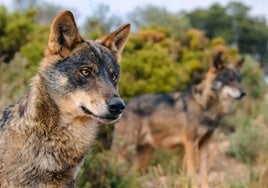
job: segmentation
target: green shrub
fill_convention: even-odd
[[[78,187],[83,188],[96,188],[94,187],[103,188],[124,188],[126,187],[131,188],[135,188],[137,187],[137,183],[135,177],[136,175],[134,171],[132,173],[131,171],[124,175],[125,176],[120,175],[120,173],[119,169],[115,164],[114,158],[110,152],[105,152],[94,154],[92,153],[97,153],[92,151],[85,160],[84,163],[83,167],[78,176]]]
[[[32,33],[34,25],[34,17],[37,11],[33,10],[29,10],[24,13],[19,12],[17,11],[10,13],[7,11],[5,7],[1,6],[0,7],[0,64],[3,60],[3,62],[7,62],[11,61],[15,54],[17,52],[20,50],[21,46],[25,45],[30,40],[28,36]]]
[[[17,54],[13,60],[8,64],[2,64],[0,67],[0,75],[1,73],[0,80],[0,91],[1,95],[0,100],[0,111],[1,111],[6,107],[11,104],[15,103],[17,101],[23,96],[26,94],[30,80],[33,76],[37,70],[30,67],[28,61],[19,54]]]
[[[45,50],[46,50],[48,41],[49,32],[49,28],[50,27],[46,26],[35,25],[34,30],[34,32],[30,35],[31,41],[26,44],[22,46],[20,51],[23,57],[27,58],[27,59],[29,63],[29,67],[33,68],[34,69],[38,66],[41,59],[43,58]]]
[[[267,88],[264,82],[263,78],[263,74],[259,64],[255,61],[251,57],[247,56],[245,65],[242,70],[243,76],[242,83],[248,95],[237,104],[233,111],[234,113],[227,119],[227,123],[233,124],[236,130],[234,134],[230,135],[230,140],[231,144],[229,150],[227,151],[227,155],[232,156],[247,164],[251,165],[255,165],[258,161],[261,154],[268,157],[268,139],[265,134],[268,134],[268,128],[266,112],[267,112],[267,98],[264,97],[267,92]]]

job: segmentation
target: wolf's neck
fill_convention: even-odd
[[[201,83],[195,86],[193,86],[192,91],[192,93],[193,97],[197,104],[199,104],[203,110],[211,108],[210,107],[211,101],[213,101],[215,100],[215,96],[212,92],[210,88],[210,85],[207,85],[210,83],[205,82],[201,82]]]
[[[197,89],[197,93],[196,91],[193,91],[193,96],[197,104],[199,105],[203,115],[208,119],[212,121],[217,121],[227,114],[226,107],[225,109],[223,105],[219,98],[212,90],[210,85],[205,85],[210,83],[206,82],[203,82],[196,86],[195,86],[194,90]]]
[[[30,86],[30,90],[28,94],[27,99],[25,98],[22,100],[28,101],[27,108],[28,117],[37,121],[41,124],[48,126],[46,127],[56,126],[58,123],[60,114],[57,106],[55,102],[48,93],[46,86],[45,86],[41,77],[37,75],[37,76],[34,77]]]
[[[41,168],[45,170],[53,168],[54,171],[59,171],[63,170],[67,168],[68,173],[73,171],[75,166],[81,162],[87,152],[95,137],[97,130],[98,125],[96,121],[91,120],[87,119],[80,119],[76,121],[68,122],[64,121],[62,114],[56,103],[49,94],[49,90],[45,86],[43,81],[41,77],[37,76],[33,80],[31,86],[27,99],[23,99],[26,101],[29,101],[27,106],[28,110],[27,114],[30,118],[29,120],[32,132],[34,134],[40,139],[43,145],[39,148],[40,150],[49,148],[51,152],[46,153],[40,160],[47,159],[44,163],[41,164]]]

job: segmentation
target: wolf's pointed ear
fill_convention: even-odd
[[[113,32],[109,34],[108,34],[101,38],[95,41],[99,42],[113,51],[115,54],[117,61],[120,62],[121,54],[126,43],[127,42],[130,31],[130,24],[125,24]]]
[[[218,71],[224,68],[224,63],[222,59],[222,56],[223,52],[218,52],[214,58],[213,61],[213,68]]]
[[[245,59],[243,56],[241,59],[237,61],[234,65],[236,68],[241,69],[242,65],[243,66]]]
[[[49,37],[48,46],[48,51],[49,55],[58,54],[62,56],[62,57],[66,57],[70,52],[73,48],[74,49],[77,44],[82,42],[83,40],[79,34],[78,31],[73,15],[70,11],[65,11],[61,13],[54,19],[54,20],[51,26]]]

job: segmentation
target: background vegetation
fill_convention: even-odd
[[[214,159],[215,164],[210,172],[210,179],[213,187],[268,187],[267,179],[268,175],[268,118],[265,114],[268,106],[267,87],[264,81],[264,74],[267,62],[268,27],[264,18],[249,16],[250,8],[240,3],[232,2],[225,6],[216,4],[206,9],[199,9],[189,12],[171,13],[160,7],[149,6],[137,9],[128,15],[132,24],[133,32],[125,48],[121,64],[122,72],[120,80],[120,92],[126,101],[134,96],[145,93],[168,92],[177,91],[199,82],[208,68],[214,53],[219,50],[224,50],[226,55],[226,62],[232,63],[242,56],[246,56],[246,63],[242,70],[243,76],[243,85],[248,93],[247,97],[236,103],[232,112],[222,123],[221,129],[216,133],[214,144],[218,153]],[[0,6],[0,111],[6,106],[15,102],[26,93],[30,79],[35,73],[46,46],[50,23],[53,18],[63,7],[59,7],[39,1],[29,1],[15,0],[17,10],[10,12],[4,7]],[[158,151],[147,172],[141,174],[133,169],[126,173],[122,174],[120,166],[116,166],[109,148],[111,143],[113,126],[101,126],[99,137],[86,160],[79,176],[79,187],[190,187],[189,183],[181,172],[182,149],[171,151]],[[88,18],[80,29],[84,36],[94,39],[119,26],[124,21],[120,16],[106,14],[110,8],[101,4],[95,11],[94,16]],[[233,172],[229,172],[231,163],[233,167]],[[239,172],[235,172],[235,168],[239,168]],[[213,172],[217,176],[214,180]],[[222,158],[220,162],[215,161]],[[224,151],[219,150],[225,147]]]

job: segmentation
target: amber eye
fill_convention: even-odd
[[[116,81],[118,77],[116,73],[112,73],[111,75],[111,79],[114,81]]]
[[[81,75],[85,76],[85,77],[89,76],[91,71],[89,70],[91,69],[81,69],[80,71]]]

